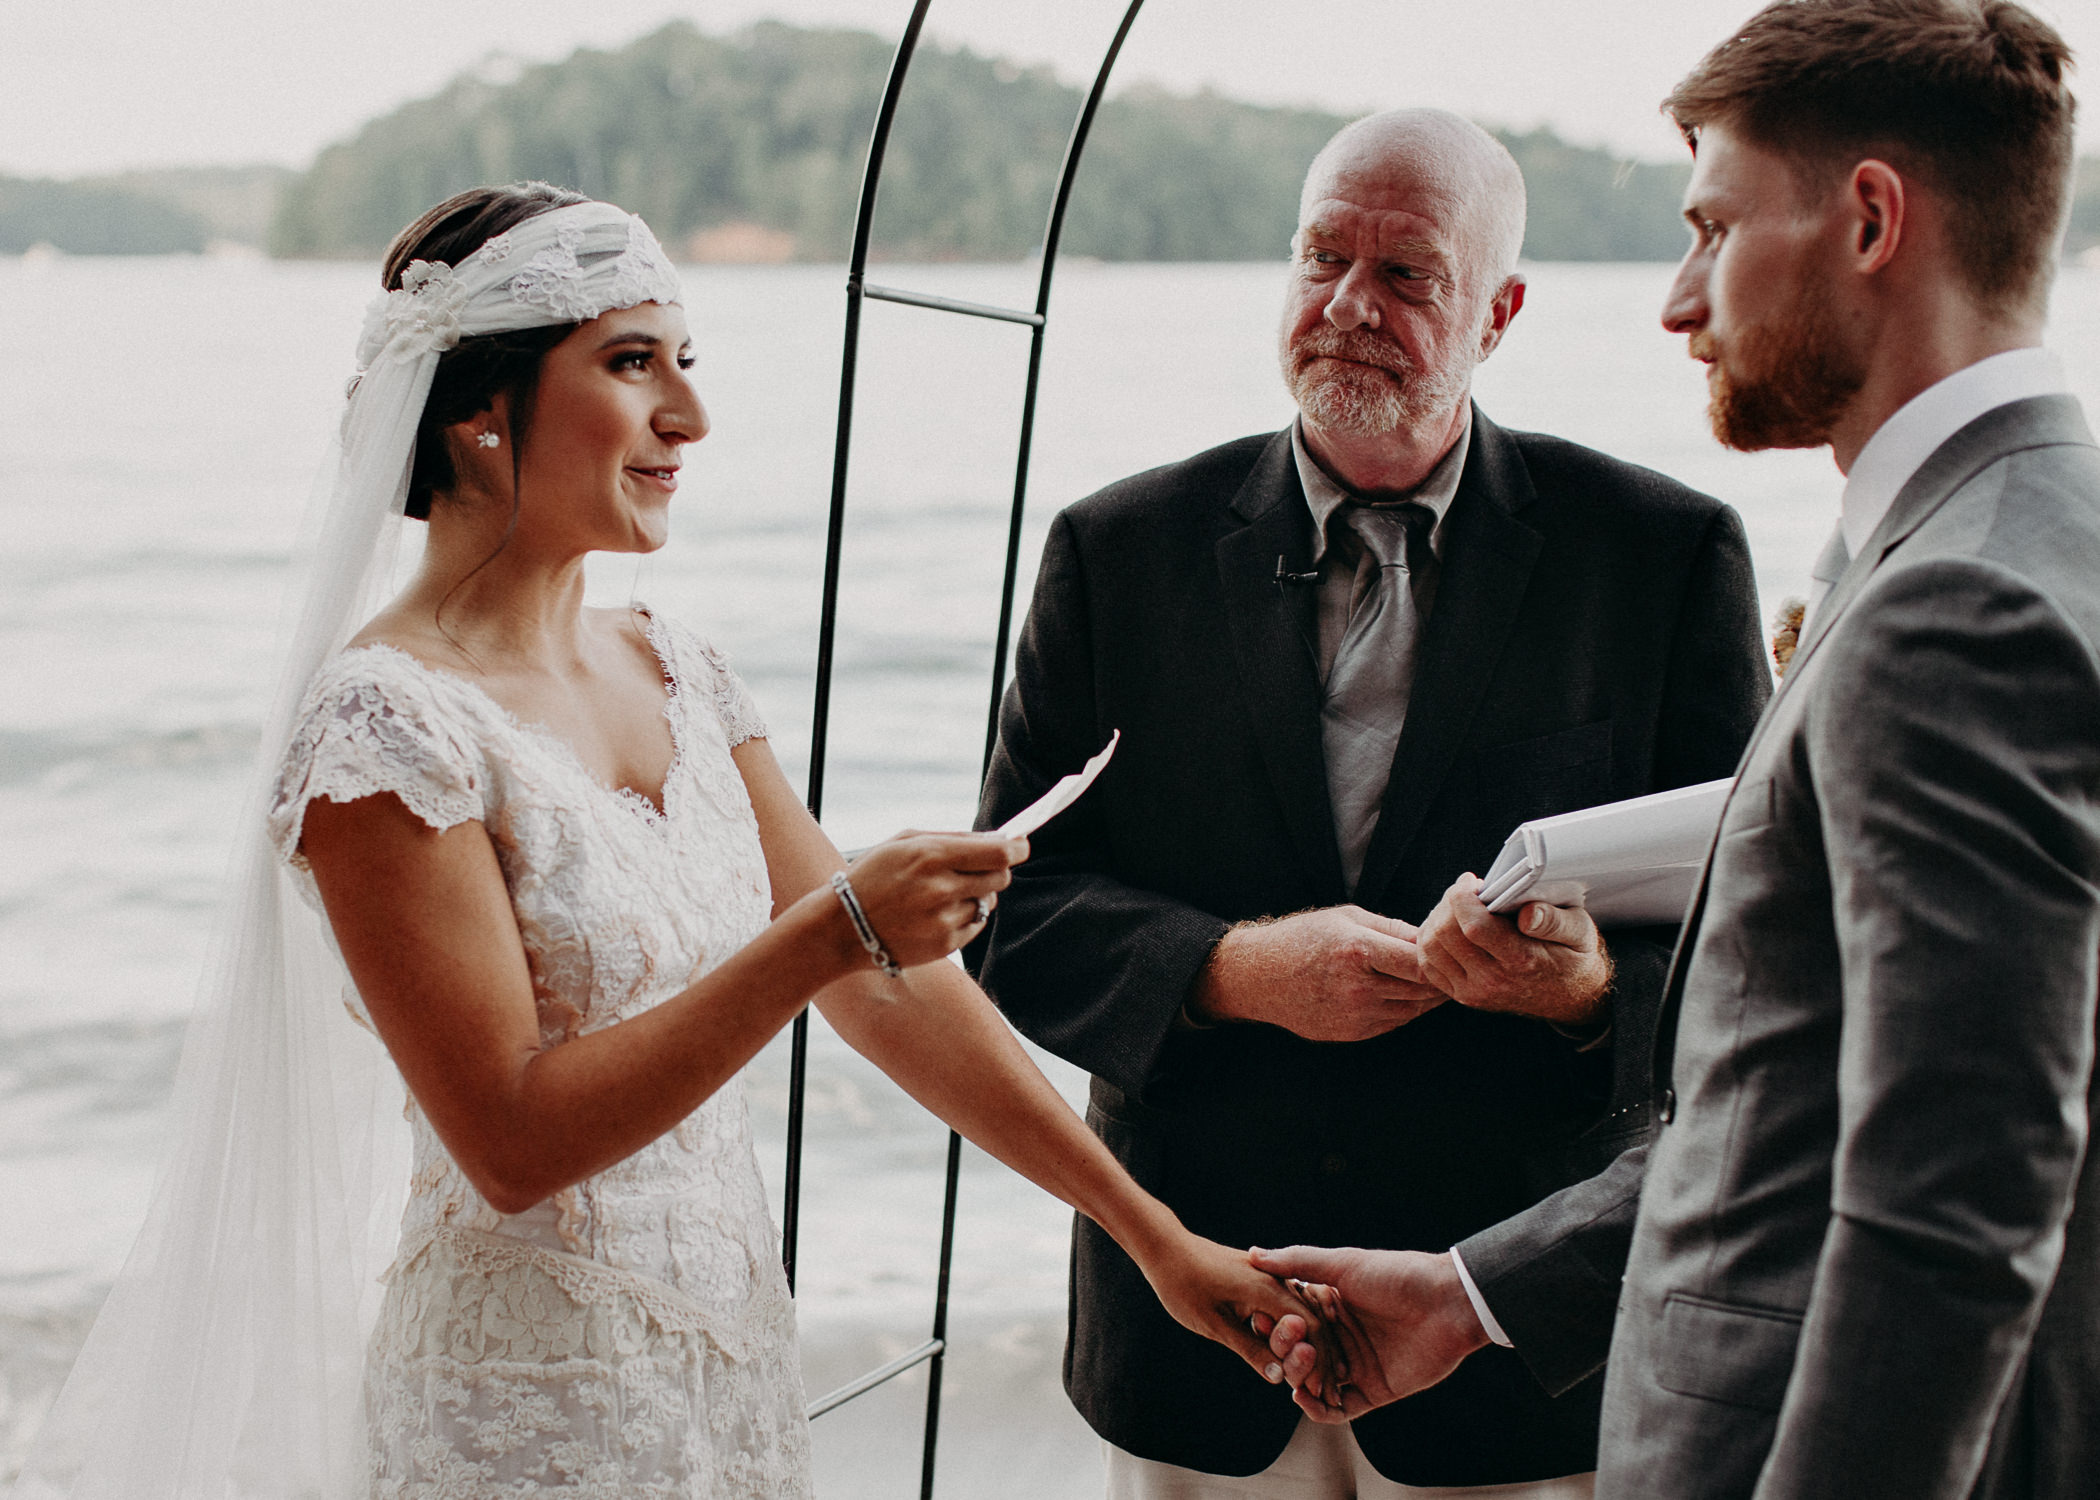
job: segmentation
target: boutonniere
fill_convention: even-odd
[[[1783,600],[1773,621],[1770,645],[1778,676],[1783,679],[1796,650],[1806,607],[1804,599],[1791,596]]]

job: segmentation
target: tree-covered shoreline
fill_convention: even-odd
[[[202,250],[216,241],[264,246],[279,257],[370,258],[426,206],[466,186],[528,177],[556,182],[641,212],[679,256],[700,261],[845,260],[868,133],[891,58],[891,43],[873,33],[762,22],[722,37],[676,21],[620,49],[584,49],[559,62],[464,74],[433,95],[393,110],[321,152],[309,169],[203,168],[62,182],[0,177],[0,254],[45,243],[68,253],[165,253]],[[1284,254],[1306,163],[1348,115],[1137,86],[1104,102],[1074,191],[1063,250],[1111,261],[1267,260]],[[1080,91],[1041,68],[931,44],[920,49],[890,145],[873,248],[878,259],[1012,260],[1036,252]],[[1539,130],[1497,132],[1523,168],[1531,201],[1525,255],[1536,261],[1674,261],[1685,241],[1677,210],[1689,165],[1633,162]],[[2075,253],[2100,244],[2100,159],[2082,163],[2069,247]]]
[[[644,215],[674,249],[707,260],[720,248],[783,259],[842,261],[848,249],[866,140],[890,62],[890,44],[872,33],[761,23],[720,38],[677,21],[628,46],[526,68],[501,83],[471,76],[370,123],[287,186],[270,243],[279,256],[371,254],[427,204],[473,183],[538,177],[621,203]],[[1110,96],[1099,113],[1072,198],[1064,250],[1105,260],[1262,260],[1285,253],[1305,165],[1349,115],[1246,103],[1208,92],[1185,95],[1141,85]],[[894,259],[1015,259],[1037,250],[1080,90],[1050,74],[959,48],[926,45],[918,52],[887,153],[875,252]],[[1540,131],[1504,135],[1532,182],[1534,230],[1526,250],[1535,259],[1675,259],[1684,240],[1676,218],[1684,168],[1620,161]]]

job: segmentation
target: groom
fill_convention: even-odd
[[[1707,366],[1716,435],[1737,449],[1829,446],[1848,483],[1797,651],[1739,772],[1665,996],[1655,1061],[1656,1142],[1606,1172],[1459,1246],[1493,1321],[1548,1390],[1565,1389],[1609,1357],[1597,1495],[1939,1500],[2100,1495],[2100,1153],[2090,1150],[2100,943],[2100,451],[2040,339],[2069,193],[2073,141],[2068,48],[2046,24],[2006,0],[1789,0],[1762,11],[1682,82],[1667,104],[1697,157],[1684,211],[1695,236],[1663,315]],[[1426,1256],[1298,1250],[1256,1254],[1263,1269],[1335,1284],[1352,1311],[1352,1413],[1433,1382],[1492,1333]],[[1424,956],[1463,954],[1449,929],[1423,933]]]

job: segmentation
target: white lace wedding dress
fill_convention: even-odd
[[[368,1355],[365,1385],[374,1500],[504,1500],[543,1495],[593,1500],[807,1496],[809,1444],[792,1312],[737,1078],[670,1132],[620,1163],[519,1215],[500,1215],[480,1197],[411,1101],[415,1170],[401,1238]],[[318,899],[296,848],[307,804],[391,792],[434,829],[481,820],[496,848],[529,961],[542,1036],[548,1045],[625,1020],[670,996],[752,939],[769,920],[770,899],[755,817],[729,747],[765,731],[747,694],[718,654],[692,634],[645,615],[648,638],[663,664],[675,753],[660,811],[642,795],[606,787],[551,733],[515,719],[472,683],[382,645],[351,648],[324,665],[307,694],[271,810],[271,834],[309,900]],[[352,1015],[369,1025],[353,990],[345,993]]]

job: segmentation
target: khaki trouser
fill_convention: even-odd
[[[1317,1424],[1302,1416],[1292,1439],[1275,1463],[1260,1473],[1247,1477],[1218,1476],[1139,1458],[1104,1442],[1107,1500],[1476,1500],[1593,1500],[1594,1474],[1588,1473],[1547,1480],[1495,1486],[1422,1488],[1399,1484],[1380,1475],[1364,1457],[1348,1427]]]

